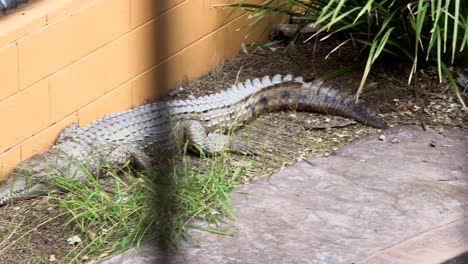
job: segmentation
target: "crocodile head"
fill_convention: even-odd
[[[19,164],[13,171],[10,177],[7,181],[0,183],[0,206],[16,200],[26,199],[45,194],[45,181],[49,178],[47,172],[51,171],[45,160],[46,160],[45,154],[38,154]]]
[[[0,184],[0,206],[5,205],[12,201],[27,199],[39,196],[45,194],[46,192],[45,184],[43,184],[42,179],[46,179],[42,172],[38,174],[29,176],[15,175],[11,176],[9,180]]]

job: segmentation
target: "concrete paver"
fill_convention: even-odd
[[[378,135],[370,136],[338,149],[333,155],[299,162],[268,178],[238,188],[233,194],[236,220],[224,224],[221,228],[235,236],[223,236],[195,230],[190,231],[198,245],[184,244],[181,249],[182,255],[170,256],[171,263],[388,263],[438,263],[468,251],[468,130],[457,128],[445,128],[441,134],[433,130],[426,132],[415,126],[406,126],[385,131],[385,141],[380,140]],[[138,252],[133,250],[105,261],[104,263],[163,263],[161,256],[152,244],[147,244]]]

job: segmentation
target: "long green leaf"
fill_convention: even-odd
[[[333,0],[329,0],[328,4],[324,7],[321,13],[317,19],[314,25],[315,26],[316,26],[321,23],[321,22],[325,20],[324,17],[324,16],[328,16],[328,17],[332,15],[333,14],[332,12],[328,13],[328,9],[330,9],[330,7],[336,2]]]
[[[359,97],[360,93],[361,94],[365,84],[366,80],[372,66],[372,64],[374,53],[378,43],[376,42],[375,42],[371,45],[370,49],[367,62],[365,68],[360,84],[356,93],[356,102],[358,101]]]
[[[332,36],[333,35],[342,31],[345,31],[349,29],[354,27],[358,27],[360,25],[366,23],[363,21],[359,21],[358,23],[352,24],[347,24],[335,30],[324,37],[323,37],[319,40],[322,41]]]
[[[356,22],[362,15],[364,15],[365,12],[370,12],[372,6],[372,2],[373,4],[374,0],[368,0],[368,1],[365,6],[364,6],[356,17],[353,23],[357,23]]]
[[[459,51],[462,52],[466,44],[467,46],[468,42],[468,14],[467,12],[467,16],[464,22],[464,28],[465,30],[461,45],[461,46]]]
[[[341,20],[340,18],[337,19],[338,14],[340,14],[341,9],[346,1],[347,0],[337,0],[339,1],[337,6],[334,11],[329,25],[328,28],[329,30],[331,26],[332,25]],[[340,17],[342,17],[341,15]]]
[[[436,35],[435,30],[437,26],[438,28],[438,24],[442,10],[441,11],[442,0],[437,0],[437,7],[435,10],[435,19],[433,18],[433,26],[431,30],[431,39],[430,37],[429,45],[427,49],[427,53],[426,60],[428,60],[433,46],[436,41],[435,38]],[[431,13],[431,17],[433,17],[434,16],[434,11]]]
[[[315,33],[304,42],[306,42],[308,41],[322,32],[326,30],[331,27],[334,23],[333,24],[331,20],[330,22],[322,27]],[[342,14],[337,18],[336,17],[336,21],[340,21],[341,19],[358,10],[359,10],[359,7],[356,7]]]
[[[374,38],[375,39],[379,38],[380,34],[385,30],[388,25],[392,20],[394,16],[398,11],[399,13],[399,10],[395,10],[391,15],[390,13],[390,16],[385,19],[380,29]]]
[[[437,64],[439,80],[442,81],[442,72],[441,68],[442,60],[441,61],[442,46],[441,41],[442,43],[440,31],[439,27],[436,27],[436,31],[437,37],[436,36],[437,44]]]
[[[451,62],[453,63],[454,61],[456,49],[457,42],[458,26],[459,16],[460,0],[455,0],[455,4],[454,25],[453,30],[452,49],[452,55]],[[463,0],[465,1],[467,0]]]
[[[380,42],[376,50],[375,54],[373,58],[372,63],[376,62],[375,61],[379,56],[381,52],[384,48],[387,43],[389,37],[391,33],[395,28],[393,27],[391,28],[389,28],[385,34],[379,42]]]
[[[443,37],[444,43],[444,47],[443,51],[445,54],[446,50],[446,46],[448,34],[448,13],[450,2],[450,0],[446,0],[446,3],[444,9],[445,13],[444,22],[444,39]]]

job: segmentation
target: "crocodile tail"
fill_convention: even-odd
[[[327,114],[331,114],[353,119],[366,125],[381,129],[385,129],[389,127],[385,122],[371,115],[363,104],[356,103],[354,97],[348,93],[342,90],[334,89],[328,86],[324,86],[321,81],[316,81],[309,83],[304,83],[302,91],[298,97],[298,107],[303,109]]]

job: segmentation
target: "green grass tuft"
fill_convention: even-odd
[[[65,177],[53,177],[55,186],[65,191],[54,198],[59,207],[70,216],[67,223],[72,225],[83,242],[78,244],[66,255],[72,262],[84,256],[108,254],[125,250],[138,245],[143,241],[154,239],[162,239],[176,247],[181,240],[188,238],[187,228],[191,227],[221,234],[230,235],[216,228],[220,220],[232,214],[229,197],[229,193],[234,187],[235,180],[243,174],[245,167],[229,165],[226,161],[226,153],[218,156],[208,158],[204,157],[192,159],[189,155],[184,155],[182,163],[173,160],[156,170],[143,172],[127,167],[118,171],[107,171],[106,173],[115,179],[113,181],[97,179],[85,169],[82,169],[88,178],[87,184]],[[210,227],[193,224],[199,221],[210,224]]]

